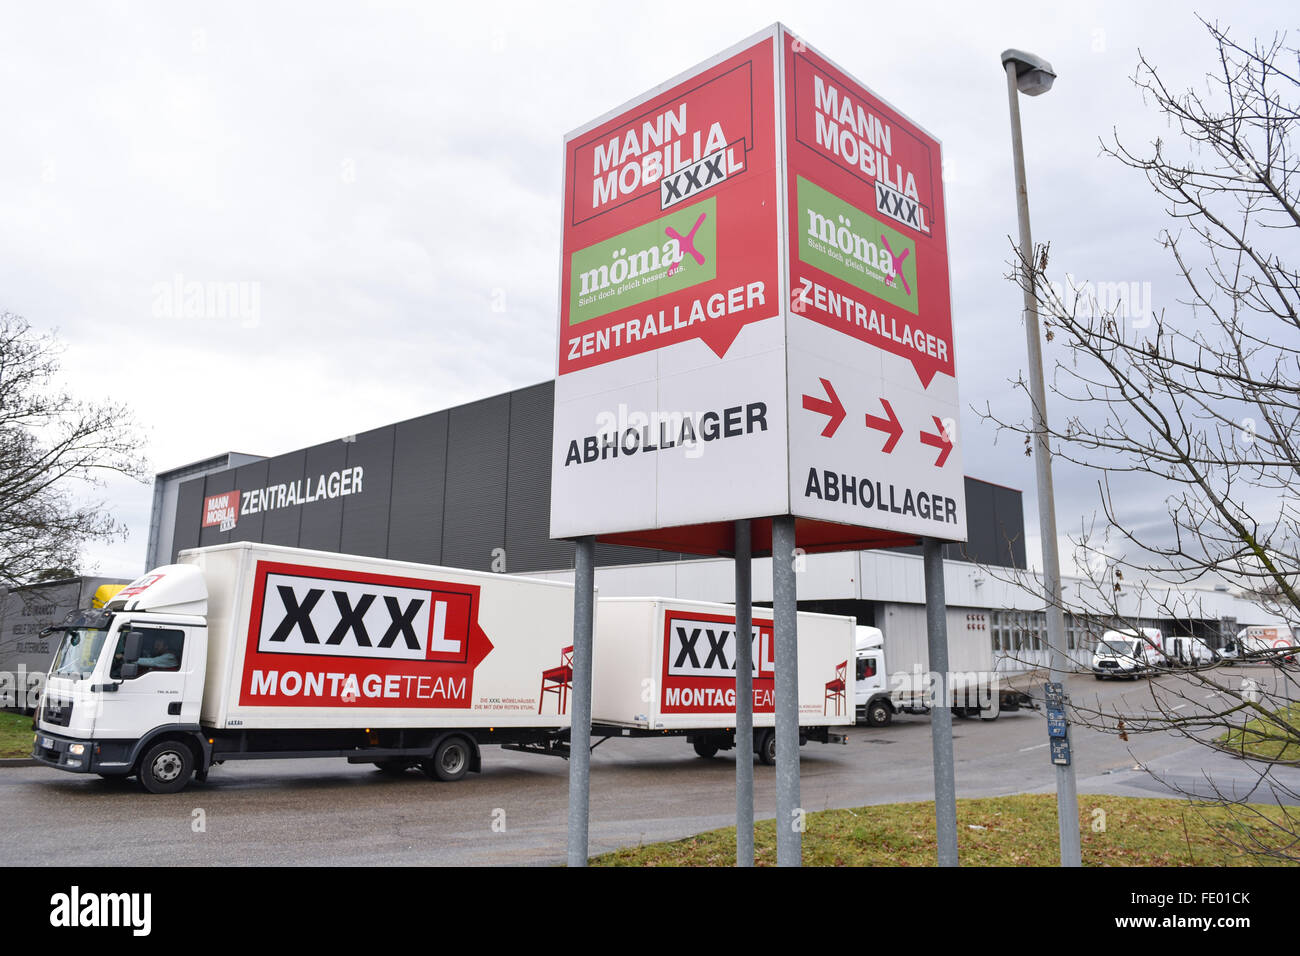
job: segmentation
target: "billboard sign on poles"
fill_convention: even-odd
[[[956,395],[939,143],[777,24],[566,137],[562,261],[552,478],[551,537],[588,535],[703,553],[715,550],[724,524],[742,518],[789,514],[801,518],[801,540],[828,547],[871,541],[902,543],[919,534],[965,539],[960,456],[955,450]]]

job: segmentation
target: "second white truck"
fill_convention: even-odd
[[[856,631],[855,706],[858,722],[877,727],[887,725],[900,713],[927,714],[940,702],[952,708],[955,716],[994,719],[1002,712],[1035,706],[1028,694],[1006,684],[994,670],[990,645],[985,635],[977,633],[973,639],[962,637],[956,621],[961,612],[949,611],[949,672],[943,675],[930,673],[927,649],[915,641],[891,640],[882,629],[872,626],[857,626]]]
[[[599,602],[593,658],[592,715],[602,736],[684,734],[700,757],[708,758],[735,747],[736,669],[737,638],[734,609],[728,605],[659,598],[602,598]],[[798,616],[798,681],[800,742],[844,743],[847,739],[835,730],[854,724],[854,618],[802,612]],[[763,763],[775,761],[775,662],[772,611],[757,607],[752,613],[751,653],[753,685],[754,749]]]

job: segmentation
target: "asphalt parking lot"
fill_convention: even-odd
[[[414,771],[397,780],[340,760],[248,761],[215,767],[208,780],[171,797],[145,794],[133,780],[113,782],[36,767],[0,767],[0,864],[7,865],[252,865],[555,864],[564,862],[568,768],[563,759],[484,748],[483,771],[451,784],[433,783]],[[675,838],[734,823],[734,751],[702,761],[682,738],[610,740],[596,748],[592,757],[591,848],[593,854],[627,845]],[[890,802],[932,798],[930,721],[926,716],[903,716],[888,728],[851,727],[847,746],[807,744],[801,754],[801,803],[808,811]],[[1077,727],[1073,729],[1081,807],[1089,792],[1168,796],[1171,788],[1204,789],[1207,772],[1222,787],[1246,788],[1255,778],[1240,762],[1171,733],[1118,735]],[[1003,713],[997,720],[961,719],[954,721],[957,795],[971,797],[1052,790],[1054,778],[1041,711]],[[1135,710],[1151,706],[1150,682],[1098,682],[1081,675],[1068,681],[1072,700]],[[756,813],[761,817],[775,814],[774,768],[756,764]],[[1300,791],[1300,769],[1283,768],[1282,775]],[[1224,670],[1233,681],[1248,669]]]

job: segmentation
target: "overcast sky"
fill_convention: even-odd
[[[1032,462],[1012,435],[998,442],[970,407],[988,403],[1008,418],[1027,412],[1010,386],[1026,361],[1019,290],[1005,279],[1016,225],[1005,84],[998,53],[1010,46],[1050,59],[1060,78],[1048,96],[1021,99],[1035,240],[1052,242],[1053,263],[1093,282],[1149,283],[1151,308],[1170,306],[1181,291],[1155,238],[1164,217],[1143,179],[1098,155],[1098,139],[1115,129],[1138,144],[1169,132],[1131,84],[1139,45],[1175,87],[1201,82],[1212,64],[1213,44],[1189,7],[1143,3],[996,4],[716,3],[701,5],[477,4],[228,4],[195,11],[176,4],[7,4],[0,44],[0,223],[0,307],[62,334],[69,383],[86,398],[126,401],[144,433],[151,472],[230,450],[272,455],[537,382],[554,375],[563,134],[779,19],[943,141],[965,471],[1024,491],[1032,562],[1038,555]],[[115,481],[101,493],[131,530],[126,542],[91,548],[87,570],[130,577],[143,570],[152,488]],[[1219,3],[1196,8],[1245,40],[1295,26],[1294,3]],[[177,282],[244,283],[243,315],[190,317],[165,292]],[[1056,475],[1061,534],[1096,510],[1095,475],[1061,468]]]

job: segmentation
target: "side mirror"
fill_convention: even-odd
[[[140,655],[140,650],[144,635],[137,631],[128,631],[125,636],[123,651],[123,657],[120,669],[121,678],[127,680],[136,678],[139,674],[139,667],[138,662]]]

